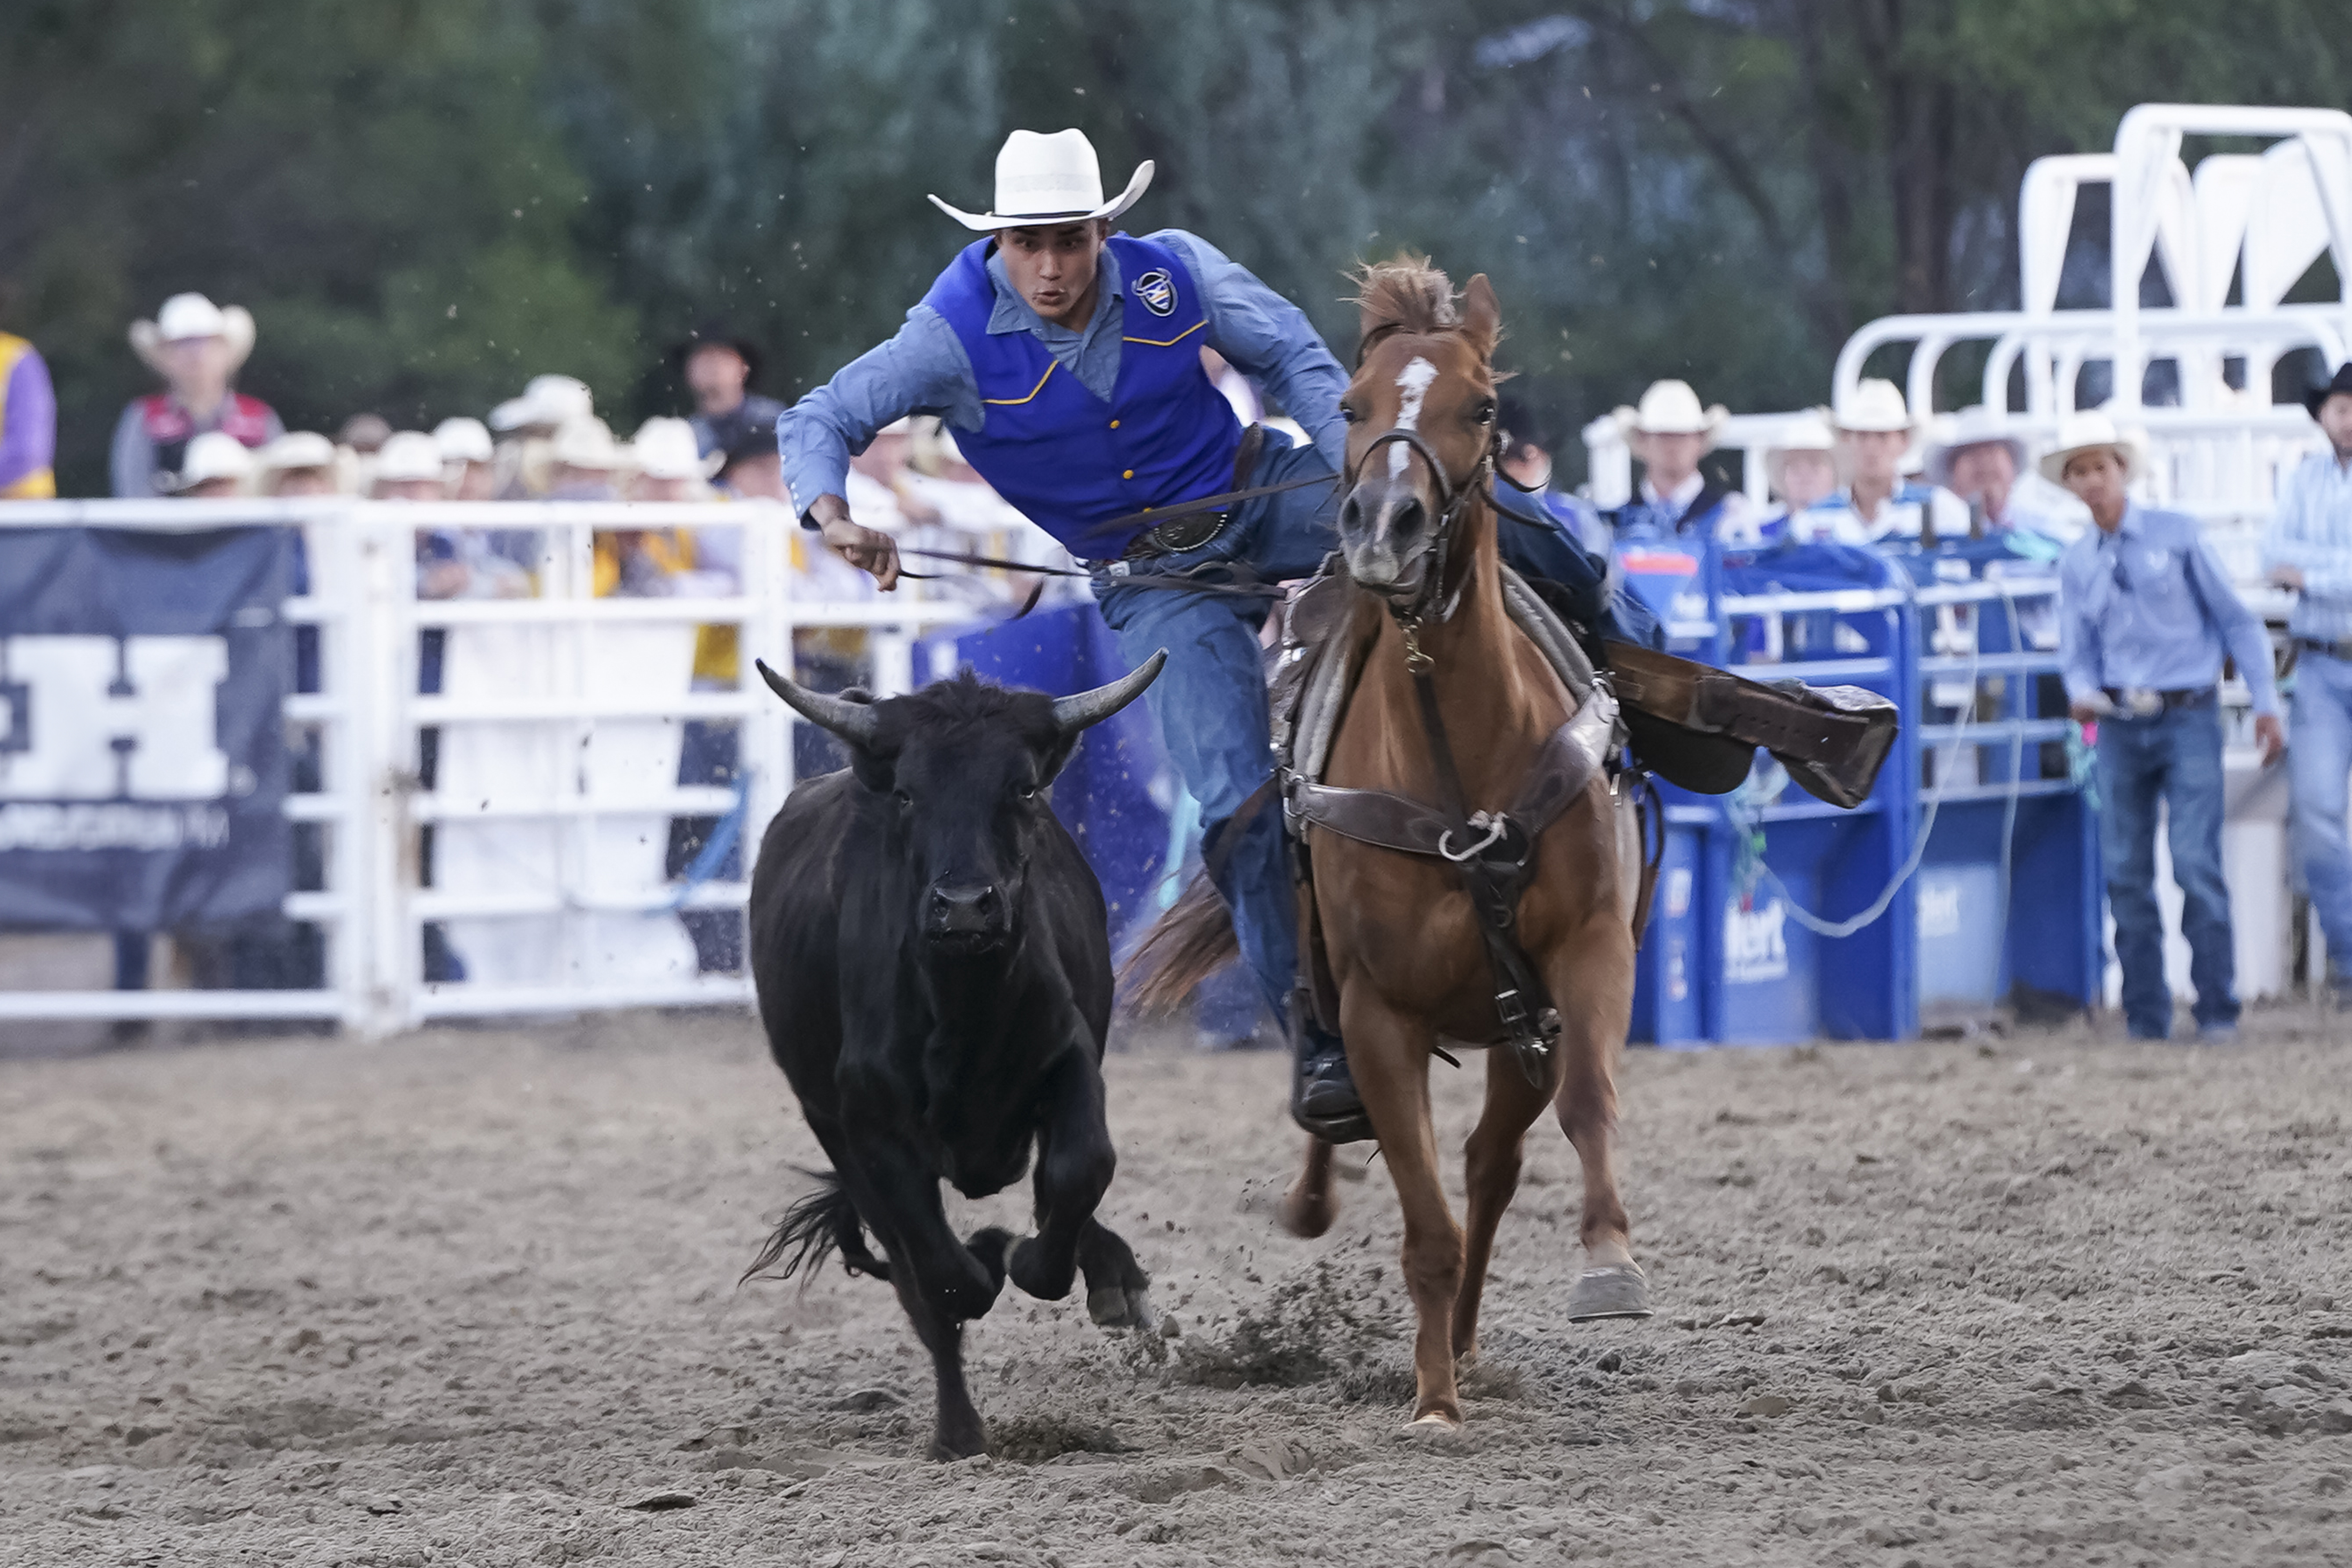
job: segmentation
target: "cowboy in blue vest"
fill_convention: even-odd
[[[891,540],[853,522],[845,496],[848,457],[902,415],[935,413],[953,429],[960,452],[1003,497],[1091,567],[1098,606],[1133,663],[1165,647],[1170,659],[1148,697],[1181,777],[1202,808],[1205,847],[1244,955],[1276,1017],[1286,1017],[1296,978],[1296,909],[1276,809],[1235,815],[1273,773],[1259,637],[1265,599],[1165,586],[1168,578],[1197,574],[1209,583],[1242,571],[1265,583],[1309,576],[1334,545],[1335,485],[1319,481],[1150,526],[1134,514],[1229,491],[1337,477],[1344,463],[1346,428],[1338,405],[1349,379],[1301,311],[1200,237],[1171,228],[1140,238],[1112,232],[1113,222],[1142,195],[1154,168],[1145,162],[1118,198],[1105,202],[1096,153],[1082,132],[1013,132],[997,157],[995,211],[975,216],[930,198],[948,216],[981,235],[941,274],[896,336],[856,360],[784,414],[777,427],[784,477],[804,524],[889,589],[899,573]],[[1338,1039],[1301,1024],[1291,1111],[1306,1129],[1339,1142],[1370,1135]],[[1262,384],[1312,438],[1305,447],[1261,426],[1246,430],[1202,366],[1203,345]],[[1591,602],[1587,621],[1645,641],[1644,628],[1612,620],[1601,565],[1570,545],[1538,569]]]
[[[1757,542],[1746,495],[1702,474],[1699,466],[1727,414],[1720,405],[1703,409],[1691,386],[1679,380],[1662,380],[1647,388],[1638,407],[1619,407],[1612,416],[1644,472],[1633,497],[1609,515],[1614,556],[1627,593],[1665,626],[1666,647],[1717,663],[1722,662],[1715,609],[1720,599],[1721,545]]]

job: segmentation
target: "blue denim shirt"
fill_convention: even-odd
[[[2068,547],[2061,560],[2062,668],[2069,699],[2080,700],[2105,688],[2183,689],[2212,686],[2219,680],[2225,651],[2234,658],[2259,715],[2278,711],[2271,643],[2262,622],[2240,600],[2192,517],[2128,503],[2116,534],[2095,529]]]
[[[2263,566],[2293,565],[2303,573],[2304,584],[2289,626],[2295,636],[2336,642],[2352,637],[2352,466],[2337,461],[2331,451],[2306,457],[2284,483],[2264,545]]]
[[[931,414],[966,431],[981,429],[985,414],[966,352],[943,317],[918,303],[897,335],[856,359],[784,413],[776,426],[784,481],[802,513],[822,494],[844,494],[849,457],[864,450],[881,428],[907,414]],[[1176,251],[1192,272],[1205,305],[1207,345],[1265,386],[1281,406],[1305,428],[1335,473],[1343,466],[1347,430],[1338,408],[1349,379],[1302,311],[1199,237],[1170,228],[1146,237]],[[1117,384],[1123,334],[1124,281],[1108,249],[1100,254],[1098,305],[1084,330],[1075,331],[1043,320],[1011,286],[1000,254],[987,263],[998,299],[987,330],[992,333],[1026,331],[1037,336],[1061,366],[1106,400]]]

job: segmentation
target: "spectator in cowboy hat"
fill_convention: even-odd
[[[440,450],[433,437],[417,431],[398,431],[388,437],[375,454],[371,492],[376,500],[419,501],[440,500],[446,497]]]
[[[2189,945],[2200,1036],[2215,1044],[2233,1040],[2238,1015],[2231,920],[2221,858],[2224,790],[2217,689],[2225,657],[2233,657],[2252,694],[2256,735],[2266,766],[2284,750],[2269,638],[2263,625],[2240,600],[2193,517],[2143,506],[2127,494],[2146,463],[2143,443],[2100,410],[2068,415],[2041,471],[2084,502],[2096,527],[2067,548],[2061,561],[2062,668],[2073,718],[2096,728],[2102,847],[2127,1026],[2135,1038],[2168,1038],[2174,1009],[2165,973],[2160,910],[2155,888],[2154,838],[2159,801],[2167,809],[2174,879],[2183,893],[2182,933]]]
[[[785,500],[789,499],[782,476],[780,457],[774,440],[753,431],[745,433],[724,453],[724,462],[718,477],[721,489],[735,499]]]
[[[252,453],[236,437],[223,431],[211,431],[196,436],[187,443],[183,467],[176,474],[165,476],[161,487],[173,498],[187,500],[226,499],[244,493],[256,469]]]
[[[1970,508],[1971,531],[1990,534],[2028,532],[2064,544],[2079,535],[2089,523],[2079,503],[2028,466],[2025,443],[2008,416],[1979,405],[1936,419],[1925,455],[1924,474],[1927,482],[1951,492]]]
[[[695,501],[711,499],[709,479],[725,461],[722,454],[705,456],[699,451],[696,434],[688,421],[658,416],[641,426],[629,447],[635,470],[629,486],[629,500],[642,501]]]
[[[136,353],[168,384],[166,391],[132,400],[119,420],[111,446],[111,479],[117,497],[145,497],[159,493],[163,477],[186,468],[186,448],[197,435],[219,430],[248,448],[259,447],[285,433],[279,418],[266,404],[231,390],[231,379],[251,353],[257,332],[251,315],[241,307],[220,307],[200,293],[184,293],[168,300],[155,320],[134,321],[128,336]]]
[[[482,422],[467,416],[455,416],[442,420],[432,433],[443,462],[446,489],[450,499],[461,500],[488,500],[495,498],[494,449],[489,433]]]
[[[1847,510],[1837,498],[1836,438],[1823,410],[1811,410],[1792,420],[1763,450],[1762,460],[1769,493],[1780,502],[1779,510],[1759,521],[1757,531],[1766,542],[1808,542],[1833,535],[1839,516]]]
[[[556,430],[550,444],[547,499],[571,500],[617,500],[616,479],[625,461],[605,422],[590,415],[570,419]]]
[[[500,403],[490,414],[488,427],[499,437],[495,456],[495,497],[505,500],[543,497],[551,486],[551,443],[555,431],[567,423],[593,416],[593,395],[586,384],[569,375],[544,374],[531,377],[520,396]]]
[[[2352,774],[2352,363],[2346,364],[2325,384],[2305,390],[2304,404],[2327,440],[2327,450],[2306,457],[2283,483],[2263,552],[2272,583],[2298,595],[2288,626],[2297,648],[2294,700],[2294,745],[2291,753],[2293,840],[2306,888],[2326,939],[2329,976],[2338,1006],[2352,1005],[2352,844],[2347,843],[2347,774]]]
[[[705,321],[671,353],[697,405],[689,422],[702,456],[726,451],[747,433],[759,433],[772,442],[777,419],[784,410],[782,403],[749,390],[759,373],[761,354],[755,345],[718,321]]]
[[[1845,483],[1836,496],[1850,515],[1836,520],[1835,542],[1865,545],[1885,540],[1915,541],[1927,534],[1941,538],[1965,537],[1969,524],[1966,506],[1948,492],[1903,479],[1905,460],[1911,454],[1924,423],[1908,410],[1902,392],[1890,381],[1872,377],[1860,382],[1851,395],[1832,410],[1831,420],[1837,436],[1837,457]]]
[[[370,458],[377,454],[394,434],[394,426],[383,415],[363,411],[348,417],[337,434],[337,443],[361,458]]]
[[[275,499],[340,493],[344,489],[337,448],[326,437],[313,432],[291,432],[265,446],[256,456],[259,493]]]
[[[1727,412],[1720,405],[1703,407],[1688,384],[1672,379],[1653,383],[1635,407],[1619,407],[1611,416],[1643,470],[1633,498],[1606,515],[1613,544],[1613,561],[1626,590],[1664,626],[1707,622],[1719,577],[1721,546],[1725,542],[1746,542],[1751,538],[1747,498],[1717,477],[1701,474],[1700,461],[1712,446]],[[1683,652],[1696,651],[1684,645],[1669,643]]]

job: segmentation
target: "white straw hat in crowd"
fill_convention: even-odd
[[[1890,380],[1870,378],[1861,381],[1851,396],[1836,408],[1831,418],[1837,430],[1857,433],[1915,432],[1920,423],[1909,413],[1903,393]]]
[[[636,468],[646,477],[659,479],[708,479],[724,464],[724,453],[715,453],[707,458],[701,457],[691,425],[682,419],[659,416],[644,422],[630,446]]]
[[[1138,201],[1152,179],[1155,165],[1148,159],[1139,164],[1120,196],[1106,203],[1097,155],[1083,131],[1069,129],[1049,134],[1017,129],[1009,135],[996,157],[994,210],[981,215],[962,211],[932,194],[929,199],[944,213],[973,231],[987,232],[1011,227],[1118,217]]]
[[[1791,452],[1813,452],[1828,455],[1835,450],[1835,436],[1827,420],[1825,410],[1809,410],[1785,426],[1764,449],[1763,460],[1769,486],[1776,491],[1783,489],[1782,476],[1785,457]]]
[[[180,494],[207,481],[228,479],[242,482],[251,479],[256,467],[252,454],[234,436],[216,431],[197,435],[187,445],[182,468],[167,481],[163,488],[170,493]]]
[[[571,420],[587,417],[593,414],[593,395],[585,384],[569,375],[543,374],[530,379],[521,396],[503,402],[493,410],[488,422],[491,428],[502,432],[531,427],[557,427]]]
[[[166,300],[154,321],[136,321],[130,329],[129,341],[141,359],[159,374],[168,374],[162,353],[165,343],[215,336],[226,341],[229,351],[229,368],[233,371],[244,363],[254,347],[257,331],[253,317],[242,306],[218,307],[203,294],[191,292],[176,295]]]
[[[2067,460],[2081,452],[2103,447],[2114,450],[2123,466],[2126,484],[2137,481],[2147,468],[2146,439],[2135,429],[2120,428],[2105,409],[2074,411],[2062,420],[2053,449],[2042,457],[2038,465],[2044,479],[2061,484]]]
[[[299,431],[282,435],[261,448],[254,456],[257,468],[264,473],[311,468],[332,468],[338,461],[335,445],[325,436],[314,432]]]
[[[586,470],[610,472],[623,466],[623,458],[605,422],[590,415],[568,420],[554,432],[550,456],[551,463]]]
[[[441,452],[433,437],[415,431],[398,431],[390,437],[373,457],[373,478],[376,482],[441,482],[444,477]]]
[[[1728,416],[1723,405],[1703,407],[1689,384],[1675,378],[1654,382],[1644,393],[1637,407],[1619,406],[1612,416],[1622,436],[1697,434],[1712,437]]]
[[[488,463],[495,458],[490,434],[481,422],[467,416],[454,416],[443,420],[434,429],[432,436],[444,463],[477,462]]]
[[[2010,416],[1979,404],[1931,421],[1929,443],[1925,455],[1925,475],[1930,483],[1949,489],[1953,457],[1969,447],[1998,444],[2010,449],[2013,469],[2021,474],[2026,469],[2027,455],[2025,441],[2015,432]]]

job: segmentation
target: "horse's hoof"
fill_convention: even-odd
[[[1636,1264],[1629,1263],[1585,1269],[1578,1278],[1568,1304],[1568,1317],[1572,1322],[1614,1318],[1646,1318],[1653,1313],[1646,1279]]]
[[[1432,1411],[1418,1417],[1401,1429],[1401,1436],[1410,1441],[1440,1440],[1458,1436],[1463,1430],[1463,1422],[1441,1411]]]
[[[1156,1317],[1150,1306],[1147,1286],[1129,1289],[1111,1287],[1088,1291],[1087,1308],[1091,1320],[1097,1326],[1110,1331],[1136,1329],[1148,1330],[1156,1325]]]
[[[1283,1229],[1295,1237],[1311,1239],[1323,1236],[1335,1221],[1339,1205],[1335,1199],[1328,1192],[1318,1196],[1302,1196],[1286,1193],[1277,1207],[1277,1219]]]

